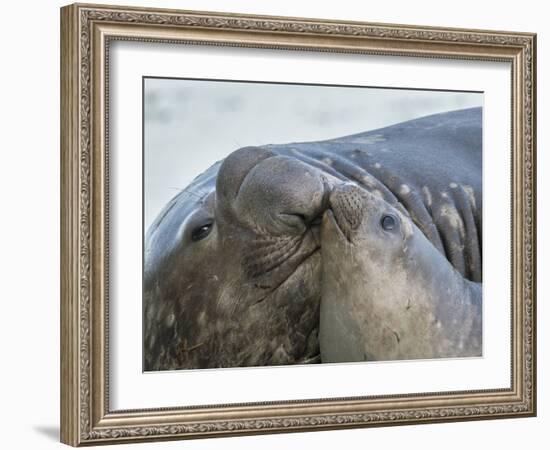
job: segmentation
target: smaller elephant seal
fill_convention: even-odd
[[[482,285],[464,278],[435,247],[405,213],[395,208],[378,196],[352,184],[342,184],[333,189],[329,198],[330,207],[324,214],[321,227],[322,257],[322,293],[319,336],[322,362],[341,362],[399,360],[482,356]]]

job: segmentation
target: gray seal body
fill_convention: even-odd
[[[480,283],[470,281],[460,274],[424,235],[408,216],[375,195],[352,185],[344,185],[336,188],[330,196],[330,209],[325,213],[321,233],[323,245],[322,257],[322,293],[320,320],[320,348],[322,362],[377,361],[482,356],[482,291]]]
[[[353,183],[408,215],[440,254],[464,277],[477,282],[481,281],[481,108],[476,108],[433,115],[377,130],[325,141],[269,145],[239,149],[211,167],[169,202],[148,230],[145,239],[143,332],[144,370],[292,364],[319,362],[319,307],[322,294],[320,219],[327,208],[329,192],[341,184]]]

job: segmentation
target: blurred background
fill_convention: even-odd
[[[145,78],[144,84],[144,217],[146,230],[166,203],[197,176],[214,163],[240,147],[267,144],[323,140],[375,129],[430,114],[482,105],[484,95],[479,93],[377,88],[262,83],[151,78]]]

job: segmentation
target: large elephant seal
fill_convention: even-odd
[[[173,200],[149,230],[146,241],[144,330],[145,370],[269,365],[319,362],[318,327],[320,292],[320,246],[319,235],[320,215],[325,208],[325,181],[315,169],[294,159],[260,148],[244,148],[233,153],[222,162],[215,177],[201,177]],[[296,187],[297,178],[301,180],[299,191]]]
[[[144,370],[292,364],[319,362],[319,305],[321,297],[321,259],[320,218],[327,207],[329,193],[336,185],[352,182],[381,197],[400,211],[409,213],[415,223],[437,250],[465,277],[475,281],[481,281],[481,108],[474,108],[429,116],[382,129],[325,141],[260,146],[239,149],[198,177],[170,201],[148,230],[145,238],[143,335]]]
[[[337,362],[395,360],[482,356],[482,285],[464,278],[432,244],[407,215],[387,203],[378,196],[353,185],[344,185],[336,188],[330,196],[330,208],[325,214],[321,229],[322,251],[322,293],[320,320],[320,347],[322,362]]]

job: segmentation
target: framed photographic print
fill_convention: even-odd
[[[527,416],[536,415],[535,281],[536,181],[535,137],[536,35],[528,33],[457,29],[74,4],[61,9],[62,320],[61,339],[61,441],[74,446],[112,443]]]

